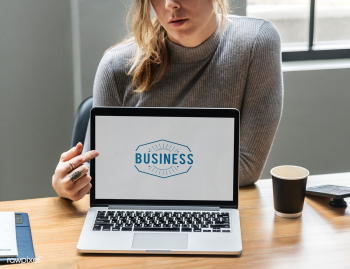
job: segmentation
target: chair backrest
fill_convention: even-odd
[[[80,142],[84,144],[85,137],[90,116],[90,110],[92,109],[93,103],[93,97],[89,97],[83,101],[78,108],[76,113],[73,130],[71,143],[71,147],[72,147],[76,146],[78,142]]]

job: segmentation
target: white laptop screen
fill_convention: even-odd
[[[233,192],[234,134],[234,118],[167,117],[135,116],[95,116],[95,147],[100,153],[95,162],[95,199],[155,200],[178,200],[233,201]]]

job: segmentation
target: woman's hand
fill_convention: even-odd
[[[92,186],[90,182],[92,178],[87,174],[88,168],[84,163],[98,156],[99,152],[95,150],[91,151],[85,153],[80,155],[83,147],[82,143],[79,142],[76,147],[71,148],[69,151],[63,153],[58,164],[56,168],[55,173],[52,178],[52,183],[53,187],[59,196],[63,198],[67,198],[75,201],[79,200],[84,197],[86,193],[88,193]]]

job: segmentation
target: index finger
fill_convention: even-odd
[[[75,168],[76,168],[88,161],[98,156],[99,154],[100,153],[96,150],[91,150],[73,158],[70,160],[70,164],[71,162]],[[67,164],[69,168],[68,170],[70,170],[71,169],[69,164],[67,162]]]
[[[61,156],[60,161],[62,162],[67,161],[73,158],[74,157],[78,156],[81,152],[83,147],[82,143],[79,142],[77,145],[66,152],[64,152]]]

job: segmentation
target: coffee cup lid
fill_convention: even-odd
[[[289,180],[296,180],[305,178],[309,175],[309,171],[303,167],[290,165],[283,165],[279,166],[272,168],[270,172],[272,176],[273,176],[277,178]]]

